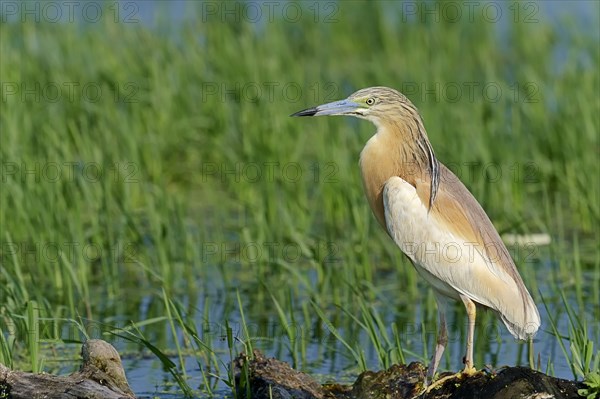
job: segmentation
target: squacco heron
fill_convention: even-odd
[[[373,87],[360,90],[345,99],[297,112],[293,116],[349,115],[369,120],[376,125],[377,131],[368,141],[360,155],[360,166],[365,194],[376,219],[412,263],[419,274],[433,286],[438,307],[439,322],[437,344],[427,372],[427,381],[432,381],[447,343],[446,310],[449,299],[462,300],[467,312],[468,326],[464,374],[475,373],[473,362],[473,341],[477,305],[491,309],[499,316],[513,336],[519,339],[527,339],[533,336],[540,326],[540,317],[534,301],[524,284],[509,253],[484,210],[460,180],[444,165],[437,160],[418,110],[402,93],[386,87]]]

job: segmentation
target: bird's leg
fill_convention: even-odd
[[[436,295],[436,299],[438,308],[439,321],[437,343],[433,356],[429,365],[427,375],[425,381],[426,386],[428,382],[432,382],[444,351],[448,340],[447,336],[446,317],[446,299]]]
[[[467,310],[468,320],[467,350],[465,357],[465,367],[463,372],[444,377],[427,386],[427,378],[425,382],[426,388],[423,393],[429,392],[444,384],[446,381],[461,377],[461,375],[473,375],[476,371],[473,365],[473,341],[476,311],[476,307],[475,303],[465,296],[461,295],[460,296]],[[429,379],[429,372],[432,372],[432,379],[444,349],[447,339],[445,323],[445,314],[441,313],[441,309],[445,309],[445,305],[442,298],[438,297],[438,307],[440,311],[440,330],[440,334],[433,359],[429,369],[428,376]]]
[[[476,306],[474,302],[464,295],[459,295],[464,304],[467,312],[468,320],[467,345],[465,357],[465,367],[463,373],[470,375],[476,371],[473,365],[473,349],[474,331],[476,315]]]

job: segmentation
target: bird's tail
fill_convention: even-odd
[[[500,316],[507,328],[514,337],[523,340],[525,340],[535,335],[541,324],[540,316],[537,308],[529,292],[525,289],[522,296],[523,304],[522,308],[518,311],[512,312],[504,312],[500,313]]]

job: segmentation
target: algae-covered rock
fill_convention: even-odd
[[[352,385],[330,384],[321,385],[308,375],[293,369],[286,363],[275,359],[267,359],[259,351],[255,351],[253,360],[242,353],[236,360],[237,382],[247,381],[247,385],[240,386],[238,393],[244,398],[248,392],[253,399],[328,399],[412,399],[416,398],[429,399],[466,399],[543,398],[568,399],[577,397],[577,389],[583,388],[582,383],[555,378],[528,368],[520,367],[508,367],[496,372],[477,372],[473,375],[445,373],[438,378],[439,383],[427,391],[424,386],[426,368],[423,364],[415,362],[408,365],[394,365],[387,370],[377,371],[366,371],[360,374]]]

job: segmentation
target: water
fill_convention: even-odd
[[[390,299],[386,304],[378,302],[377,307],[388,327],[388,334],[392,333],[389,327],[393,321],[398,325],[407,361],[422,360],[425,353],[431,353],[435,336],[435,313],[428,318],[423,303],[427,301],[428,289],[423,285],[424,296],[411,305],[402,298],[402,281],[389,281],[389,275],[380,276],[382,289],[379,296]],[[302,321],[298,319],[298,337],[306,341],[306,362],[300,362],[296,367],[323,381],[330,380],[352,382],[358,374],[356,362],[340,342],[325,328],[304,329]],[[224,379],[230,358],[224,321],[228,321],[235,337],[244,340],[239,312],[227,298],[235,297],[235,293],[218,288],[199,298],[195,307],[197,313],[194,320],[205,342],[210,342],[212,349],[223,363],[219,373]],[[497,368],[508,365],[528,365],[526,345],[515,340],[493,315],[479,312],[475,351],[476,362]],[[145,356],[134,355],[136,348],[117,340],[113,342],[124,355],[123,362],[132,389],[139,395],[165,398],[177,397],[179,390],[170,374],[164,370],[156,357],[144,351]],[[256,294],[248,293],[244,298],[244,309],[250,335],[255,338],[252,344],[268,356],[292,363],[293,359],[288,348],[289,342],[275,311],[260,311],[247,303],[256,300]],[[554,376],[569,379],[573,377],[556,339],[551,333],[547,311],[542,304],[537,303],[544,323],[535,340],[535,353],[541,354],[543,372],[549,360],[554,364]],[[459,370],[465,346],[465,323],[464,310],[459,303],[452,311],[448,321],[449,342],[441,368],[449,370]],[[376,351],[366,332],[350,333],[357,325],[338,326],[338,330],[356,348],[363,348],[369,369],[376,370],[380,368]],[[559,317],[559,331],[568,331],[568,320],[566,315],[558,316],[562,306],[559,298],[549,287],[542,283],[541,291],[553,312],[552,317]],[[202,387],[203,381],[197,361],[205,359],[206,353],[186,356],[186,371],[189,377],[188,384],[194,388]],[[231,392],[225,383],[214,377],[211,381],[213,393],[218,397],[228,396]],[[173,347],[172,336],[167,331],[166,346]],[[423,348],[423,321],[428,343],[427,348]],[[245,349],[238,343],[234,351],[234,356]],[[210,301],[209,314],[204,314],[205,301]],[[152,328],[143,329],[147,337],[153,335]],[[178,365],[178,359],[174,354],[170,359]],[[299,307],[293,311],[298,315],[303,313]],[[167,330],[164,325],[158,329]],[[482,362],[479,354],[484,354]],[[594,312],[590,305],[589,312]],[[318,319],[315,314],[313,322]],[[162,345],[150,339],[155,344]]]

